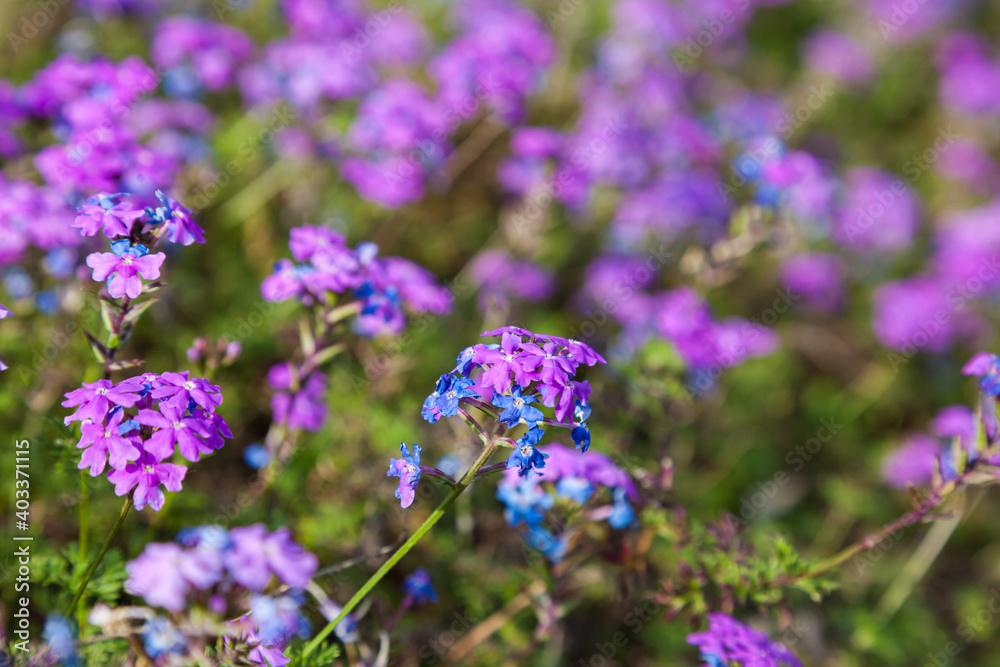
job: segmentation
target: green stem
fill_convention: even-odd
[[[77,606],[84,594],[86,588],[93,575],[109,549],[111,543],[124,521],[128,512],[132,505],[132,496],[130,494],[125,501],[118,517],[111,529],[102,547],[95,558],[91,563],[72,601],[67,615],[72,615]]]
[[[89,480],[86,470],[80,470],[80,477],[79,538],[79,564],[82,565],[87,557],[88,545],[89,521]],[[78,627],[82,630],[85,618],[82,611],[78,616]]]
[[[956,487],[956,479],[933,490],[927,499],[917,507],[881,529],[875,533],[868,536],[831,557],[819,562],[813,569],[804,574],[794,578],[793,581],[812,578],[826,573],[835,569],[861,552],[871,549],[885,538],[923,520],[930,512],[944,501]],[[958,480],[965,479],[961,476]]]
[[[496,444],[490,443],[484,448],[479,456],[455,487],[407,541],[379,568],[347,603],[336,618],[328,623],[303,649],[302,658],[308,657],[336,627],[363,599],[394,566],[429,532],[466,488],[470,485],[480,468],[485,464],[496,449]]]

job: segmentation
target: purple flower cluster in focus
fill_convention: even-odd
[[[61,406],[76,408],[75,412],[64,419],[64,423],[81,422],[81,437],[76,447],[84,450],[78,468],[87,469],[92,477],[100,476],[109,466],[107,477],[115,486],[116,495],[123,496],[131,492],[135,507],[140,510],[147,506],[158,511],[163,507],[165,499],[161,486],[169,491],[179,491],[187,470],[186,466],[170,462],[177,451],[186,461],[197,462],[201,455],[214,452],[224,446],[224,438],[234,437],[228,425],[215,411],[222,402],[220,388],[187,373],[168,372],[163,374],[147,373],[115,383],[105,380],[83,383],[82,387],[66,394]]]

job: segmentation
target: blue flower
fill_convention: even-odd
[[[79,663],[75,645],[76,635],[73,625],[64,617],[60,615],[51,615],[46,618],[43,633],[43,639],[47,646],[50,655],[56,659],[57,663],[66,667],[76,667]]]
[[[166,653],[172,653],[182,655],[186,652],[186,639],[167,619],[157,616],[147,622],[145,630],[139,633],[144,639],[145,649],[149,656],[154,659]]]
[[[532,469],[540,469],[545,467],[545,459],[549,456],[534,447],[529,437],[535,437],[535,443],[540,436],[531,436],[532,432],[537,432],[541,433],[542,431],[536,427],[521,437],[507,461],[505,466],[508,468],[519,467],[518,474],[521,477],[527,477]]]
[[[464,349],[456,359],[456,366],[452,372],[460,374],[467,377],[471,371],[477,364],[474,363],[473,359],[475,355],[475,348],[471,346]]]
[[[544,555],[553,563],[559,563],[564,558],[567,548],[567,543],[565,538],[556,538],[547,530],[539,526],[532,526],[524,536],[529,545],[541,552]]]
[[[611,513],[608,517],[608,522],[611,527],[617,529],[624,529],[633,523],[635,519],[635,514],[633,509],[626,499],[626,490],[622,486],[613,490],[613,504]]]
[[[591,440],[591,436],[589,428],[586,424],[581,424],[573,429],[571,433],[571,437],[577,448],[582,450],[582,452],[586,452],[590,446]]]
[[[577,399],[574,409],[574,420],[577,422],[583,423],[587,421],[592,413],[592,409],[589,405],[582,403]]]
[[[183,546],[211,550],[222,551],[231,547],[233,543],[225,527],[218,525],[204,525],[202,526],[184,528],[178,533],[176,541]]]
[[[1000,357],[991,353],[978,353],[962,369],[963,375],[974,375],[980,378],[980,386],[985,393],[994,396],[1000,396]]]
[[[532,396],[523,397],[521,386],[514,384],[510,394],[502,395],[494,394],[492,401],[493,405],[504,409],[498,418],[498,422],[507,422],[508,428],[512,428],[522,421],[522,420],[530,426],[535,426],[539,420],[544,419],[544,414],[539,410],[530,404],[536,402],[538,397]]]
[[[424,401],[421,411],[421,417],[432,424],[439,420],[441,415],[437,403],[444,389],[448,386],[447,379],[448,375],[442,375],[437,382],[435,389]]]
[[[582,505],[591,497],[594,491],[594,487],[587,479],[579,477],[561,477],[556,484],[556,493],[560,496],[576,502]]]
[[[442,416],[451,417],[457,414],[460,399],[470,397],[479,398],[480,394],[470,388],[476,385],[474,381],[468,378],[447,374],[440,377],[437,390],[439,395],[434,404]]]
[[[294,590],[287,594],[274,598],[268,596],[255,594],[251,597],[250,606],[250,616],[257,623],[258,627],[256,634],[260,637],[262,644],[269,646],[282,643],[296,636],[303,637],[307,636],[311,627],[300,611],[303,600],[301,594]]]
[[[402,459],[390,459],[390,467],[385,476],[390,477],[399,477],[400,481],[394,496],[401,501],[401,507],[406,508],[410,506],[415,498],[415,491],[419,484],[421,474],[420,463],[421,446],[414,444],[412,457],[406,444],[402,442],[400,448]]]
[[[529,526],[538,525],[544,519],[543,511],[552,507],[554,499],[551,495],[546,493],[532,481],[526,480],[516,485],[503,485],[498,487],[497,496],[506,506],[504,514],[505,519],[510,526],[516,526],[523,523]]]
[[[430,576],[423,568],[420,568],[406,578],[403,587],[407,595],[412,597],[419,604],[432,603],[437,602],[438,597],[432,586]]]
[[[243,457],[246,464],[253,469],[258,470],[267,466],[270,460],[270,454],[266,448],[259,444],[255,443],[246,447],[243,452]]]

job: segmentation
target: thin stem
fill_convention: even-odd
[[[308,657],[338,625],[364,598],[393,567],[432,529],[458,497],[471,483],[476,475],[496,449],[496,445],[491,443],[483,449],[479,456],[455,487],[409,539],[379,568],[347,603],[336,618],[328,623],[303,649],[302,658]]]
[[[485,444],[489,444],[489,437],[486,431],[469,412],[462,408],[458,408],[458,414],[463,421],[470,427]]]
[[[822,561],[815,567],[804,574],[791,578],[789,583],[822,575],[838,567],[858,554],[872,548],[886,537],[922,520],[950,494],[956,487],[956,479],[933,490],[929,496],[917,507],[876,532],[867,536],[858,542],[844,549],[840,552]]]
[[[77,605],[83,596],[86,588],[93,575],[109,549],[112,541],[123,523],[128,512],[132,505],[132,497],[129,493],[122,507],[119,515],[112,527],[101,549],[95,558],[91,563],[70,605],[68,615],[72,615]]]
[[[453,486],[457,484],[456,480],[448,474],[441,470],[430,466],[421,465],[420,468],[422,473],[441,478]]]
[[[89,519],[89,480],[85,470],[80,470],[80,477],[79,538],[79,564],[82,565],[87,557],[88,545]],[[78,622],[78,627],[82,629],[84,626],[83,619],[84,621],[82,610]]]
[[[508,466],[507,462],[505,461],[484,467],[477,472],[476,478],[482,477],[486,475],[490,474],[494,472],[499,472],[505,470]]]

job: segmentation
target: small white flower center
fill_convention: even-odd
[[[121,262],[122,264],[127,266],[132,265],[133,261],[133,257],[130,255],[123,255],[121,258]]]
[[[95,393],[99,395],[106,395],[108,392],[108,390],[104,388],[99,388],[95,390]]]
[[[179,429],[184,427],[185,426],[182,422],[178,421],[176,421],[172,423],[172,427],[175,429]]]
[[[406,468],[408,472],[413,473],[417,471],[417,467],[412,464],[408,463],[407,462],[406,467]]]
[[[505,354],[501,357],[506,361],[512,361],[515,357],[511,354]]]
[[[143,466],[143,472],[148,473],[153,473],[154,471],[154,466],[150,464],[147,464]]]
[[[194,389],[195,387],[195,383],[189,380],[184,383],[183,387],[187,390],[189,391]]]
[[[453,398],[457,397],[457,392],[454,390],[452,390],[447,393],[447,397],[449,398]]]
[[[113,434],[112,430],[106,430],[104,433],[104,437],[107,438],[111,438]]]
[[[523,399],[519,398],[514,398],[513,403],[514,406],[518,408],[522,407],[525,405],[525,401]]]
[[[522,445],[520,449],[522,456],[527,456],[531,454],[532,448],[530,445]]]

